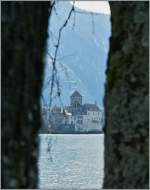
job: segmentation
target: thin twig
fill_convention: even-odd
[[[92,23],[92,31],[94,35],[95,33],[95,26],[94,19],[94,15],[95,14],[91,13]]]
[[[55,51],[53,60],[52,61],[52,67],[53,65],[52,72],[52,79],[51,83],[50,96],[50,108],[52,104],[52,96],[53,92],[54,82],[56,79],[57,88],[58,92],[57,93],[59,97],[60,95],[59,81],[57,79],[57,73],[56,64],[57,56],[60,44],[61,37],[63,29],[67,26],[68,22],[71,17],[72,13],[74,10],[74,3],[70,11],[66,20],[62,26],[60,27],[58,37],[57,43],[55,47]]]

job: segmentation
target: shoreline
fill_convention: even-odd
[[[78,133],[75,134],[71,133],[73,134],[69,133],[71,134],[66,134],[58,133],[60,134],[56,133],[58,134],[54,133],[56,134],[52,133],[54,134],[50,133],[45,133],[41,134],[37,134],[40,136],[47,136],[45,135],[54,136],[65,136],[63,135],[68,136],[72,136],[70,135],[74,136],[79,135],[85,136],[90,135],[88,136],[95,135],[104,135],[104,133],[86,133],[88,134],[84,133],[80,133],[76,134]]]

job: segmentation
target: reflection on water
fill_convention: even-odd
[[[39,167],[39,188],[56,189],[63,189],[67,190],[76,189],[80,190],[81,189],[99,189],[102,187],[103,175],[104,162],[103,158],[104,146],[103,147],[104,135],[102,134],[96,134],[88,135],[84,134],[80,135],[63,135],[57,134],[59,135],[51,134],[41,134],[40,137],[40,152],[38,165]]]

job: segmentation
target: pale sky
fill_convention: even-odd
[[[81,9],[88,11],[97,13],[110,14],[110,7],[108,2],[106,1],[75,1],[75,6]],[[70,1],[71,3],[72,5],[72,1]]]

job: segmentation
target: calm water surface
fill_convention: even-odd
[[[59,135],[51,134],[43,134],[39,136],[40,140],[40,152],[38,164],[39,168],[39,188],[46,189],[51,189],[53,190],[58,189],[70,190],[74,189],[78,190],[83,189],[89,190],[100,189],[102,188],[103,177],[104,159],[103,161],[104,149],[103,143],[104,141],[104,134],[94,134],[86,135],[88,134],[76,135],[69,135],[57,134]]]

